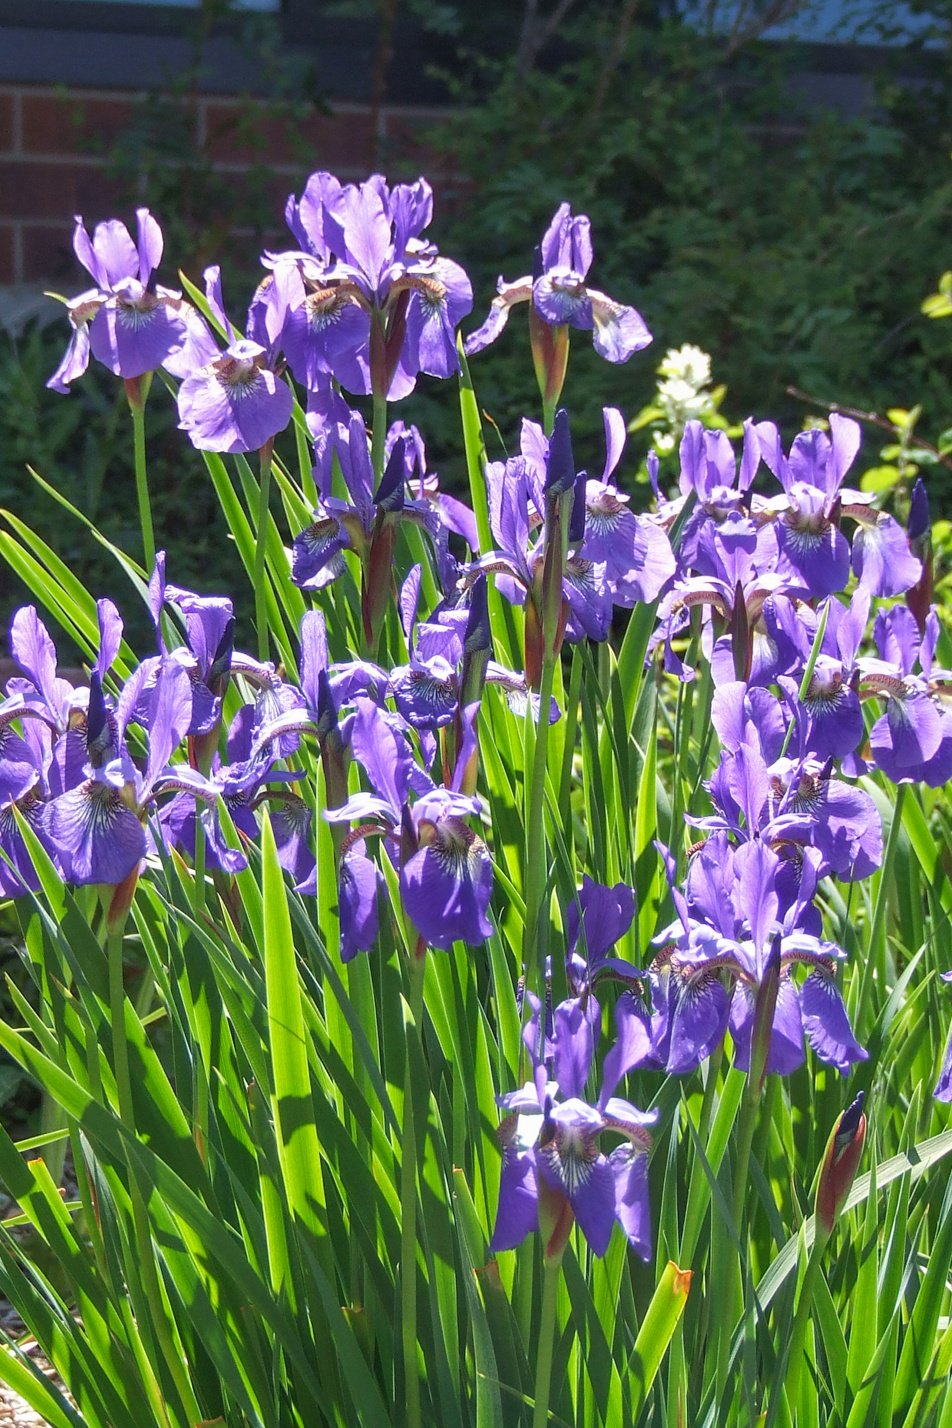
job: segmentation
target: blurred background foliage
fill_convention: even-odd
[[[917,436],[936,443],[952,422],[949,326],[928,321],[920,306],[948,262],[947,236],[952,205],[952,98],[949,0],[915,0],[906,9],[905,43],[895,44],[896,7],[885,3],[840,7],[843,28],[834,68],[861,76],[867,99],[834,108],[808,97],[821,53],[803,39],[830,9],[789,0],[713,0],[700,4],[631,0],[338,0],[321,12],[375,27],[373,100],[383,103],[398,26],[414,28],[448,101],[438,118],[377,160],[392,181],[426,171],[437,190],[433,237],[472,274],[476,299],[469,329],[481,321],[500,273],[511,279],[530,271],[531,247],[563,198],[592,218],[595,242],[594,286],[640,308],[656,337],[652,347],[618,370],[596,358],[584,334],[575,334],[567,391],[580,464],[601,470],[601,404],[618,404],[631,418],[650,403],[665,350],[692,342],[712,355],[725,419],[772,416],[791,434],[834,401],[866,412],[915,411]],[[66,399],[42,387],[68,337],[59,318],[0,338],[0,499],[38,527],[95,593],[123,594],[115,565],[34,486],[27,463],[58,485],[119,545],[136,546],[129,417],[120,386],[93,368]],[[261,243],[283,243],[263,149],[260,182],[231,183],[201,150],[180,99],[197,81],[200,40],[230,7],[215,0],[195,15],[196,67],[148,105],[107,154],[111,170],[128,192],[127,210],[146,200],[166,229],[165,279],[179,261],[194,278],[206,262],[224,256],[226,303],[238,317],[253,287]],[[173,410],[157,381],[149,405],[151,478],[158,530],[174,546],[173,579],[204,590],[236,588],[234,554],[218,529],[200,460],[176,431]],[[496,347],[472,364],[478,397],[499,432],[496,455],[518,438],[518,419],[538,412],[525,323],[519,311]],[[282,45],[275,15],[230,17],[267,70],[267,111],[293,128],[295,115],[326,107],[309,66]],[[446,485],[462,470],[453,407],[429,386],[402,405],[399,415],[419,423]],[[940,464],[924,468],[938,514],[952,515]],[[881,468],[891,433],[873,428],[864,446],[865,465]],[[261,101],[248,98],[247,132],[265,131]],[[643,457],[650,437],[635,435],[631,450]],[[303,152],[300,183],[315,163]]]

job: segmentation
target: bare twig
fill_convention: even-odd
[[[763,10],[752,9],[747,0],[743,0],[738,7],[727,41],[726,55],[731,56],[743,47],[758,38],[773,26],[792,18],[804,8],[803,0],[774,0]]]
[[[610,53],[602,69],[593,95],[589,117],[589,125],[594,130],[604,103],[612,77],[623,59],[639,5],[639,0],[624,0]]]
[[[379,0],[380,22],[374,56],[371,80],[371,116],[375,144],[379,149],[381,132],[380,113],[386,100],[389,71],[393,53],[394,31],[399,0]]]
[[[520,39],[516,60],[518,72],[524,74],[533,68],[540,52],[557,31],[574,4],[576,0],[559,0],[555,7],[547,17],[539,17],[538,0],[526,0]]]
[[[896,425],[880,414],[838,403],[824,401],[794,386],[789,386],[785,389],[787,394],[810,405],[824,409],[829,412],[851,417],[866,424],[888,432],[895,438],[898,434]],[[944,454],[933,444],[913,434],[907,438],[909,445],[923,451],[928,451],[937,461],[948,469],[952,470],[952,455]]]

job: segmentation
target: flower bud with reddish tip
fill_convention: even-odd
[[[865,1141],[867,1122],[863,1111],[864,1093],[860,1092],[839,1118],[828,1141],[818,1180],[815,1207],[817,1234],[825,1239],[831,1235],[835,1222],[843,1207],[853,1183]]]
[[[918,582],[905,592],[905,602],[915,617],[921,633],[925,631],[926,619],[932,606],[934,578],[931,533],[931,521],[928,497],[924,484],[920,477],[913,488],[908,519],[907,532],[911,552],[921,561],[922,571]]]
[[[565,382],[569,352],[569,328],[567,324],[551,325],[539,316],[534,304],[530,304],[529,311],[530,342],[534,371],[543,403],[546,408],[554,408],[558,402]]]
[[[540,1178],[538,1206],[539,1227],[543,1242],[546,1264],[560,1264],[575,1221],[575,1216],[571,1202],[563,1195]]]

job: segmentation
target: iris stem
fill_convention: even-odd
[[[558,396],[557,396],[548,401],[543,398],[543,428],[545,436],[550,438],[554,425],[555,414],[557,408]]]
[[[260,452],[259,502],[257,524],[254,570],[255,605],[258,657],[261,662],[267,661],[269,647],[267,609],[267,589],[265,571],[265,557],[269,520],[271,472],[273,449],[270,441]]]
[[[736,1321],[744,1312],[744,1295],[745,1266],[742,1260],[743,1232],[751,1153],[761,1099],[758,1076],[748,1074],[741,1103],[732,1187],[731,1231],[734,1242],[729,1252],[727,1281],[728,1295],[728,1311],[718,1316],[718,1340],[716,1390],[719,1402],[726,1383],[731,1335]]]
[[[401,1181],[401,1330],[405,1386],[407,1428],[422,1428],[417,1344],[417,1270],[416,1263],[417,1241],[417,1176],[418,1138],[413,1105],[413,1071],[410,1038],[417,1037],[422,1051],[422,1016],[426,953],[424,948],[411,955],[409,1008],[411,1025],[406,1026],[407,1043],[403,1114]]]
[[[146,571],[151,573],[155,560],[155,540],[148,483],[145,424],[145,403],[148,390],[148,379],[141,379],[133,384],[127,384],[126,388],[133,425],[134,449],[134,465],[140,522]]]
[[[542,935],[542,908],[546,875],[546,848],[544,832],[544,797],[547,763],[549,721],[548,717],[553,689],[556,655],[547,651],[543,658],[538,718],[533,722],[532,701],[527,706],[527,752],[531,748],[531,760],[526,758],[528,804],[526,823],[526,973],[531,987],[542,996],[544,979],[544,951]]]
[[[387,398],[374,393],[372,411],[372,435],[371,458],[375,481],[378,485],[383,474],[385,462],[385,452],[387,428]]]
[[[147,1208],[137,1169],[129,1160],[129,1191],[137,1253],[137,1271],[145,1296],[151,1329],[189,1421],[198,1422],[201,1415],[189,1381],[183,1358],[173,1342],[156,1266]],[[136,1140],[134,1107],[125,1024],[125,993],[123,969],[123,934],[119,931],[110,933],[107,943],[110,1009],[114,1070],[120,1118],[129,1135]],[[146,1358],[143,1367],[143,1377],[159,1422],[169,1428],[172,1423],[161,1388]]]
[[[812,1307],[822,1257],[828,1237],[817,1222],[815,1239],[810,1252],[801,1286],[784,1369],[778,1384],[778,1410],[782,1410],[784,1397],[788,1407],[789,1419],[795,1422],[800,1378],[804,1356],[807,1329],[812,1319]],[[776,1415],[771,1413],[771,1420],[776,1422]]]
[[[557,1311],[561,1266],[561,1258],[546,1259],[543,1278],[541,1317],[537,1342],[537,1363],[534,1393],[532,1428],[545,1428],[549,1418],[549,1403],[552,1365],[557,1321]]]
[[[883,930],[889,899],[889,888],[902,825],[902,818],[907,784],[898,784],[886,846],[879,876],[879,882],[869,930],[869,944],[870,954],[863,971],[858,1005],[854,1024],[858,1035],[862,1035],[866,1029],[866,1021],[874,976],[885,982],[885,939]],[[880,946],[883,942],[883,955],[880,957]]]

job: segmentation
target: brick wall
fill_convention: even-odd
[[[119,213],[120,190],[103,157],[149,99],[142,93],[100,89],[64,91],[45,86],[5,85],[0,85],[0,284],[40,285],[78,274],[71,246],[73,214],[81,214],[89,225],[114,214],[130,220],[130,212]],[[250,101],[218,96],[201,96],[188,105],[196,145],[212,160],[216,171],[240,179],[253,169],[259,180],[263,168],[274,194],[276,222],[286,197],[314,168],[330,168],[343,179],[359,179],[383,164],[428,167],[418,136],[422,125],[436,116],[439,110],[390,106],[375,114],[367,104],[338,104],[329,115],[315,112],[293,118],[277,117],[272,107],[259,106],[260,118]]]

